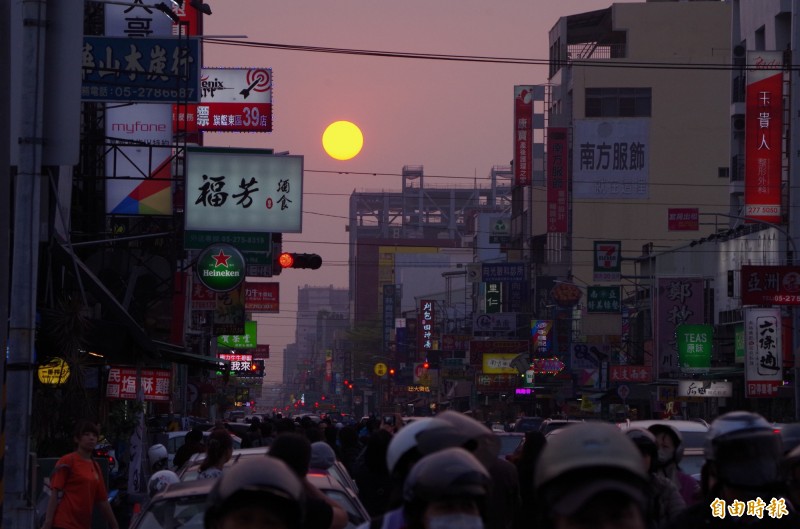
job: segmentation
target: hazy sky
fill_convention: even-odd
[[[269,134],[206,133],[205,145],[272,149],[305,156],[303,234],[284,234],[284,250],[317,253],[324,259],[320,270],[286,270],[277,279],[281,285],[281,315],[270,317],[269,338],[259,337],[259,343],[269,343],[276,352],[293,341],[298,285],[347,287],[349,195],[355,190],[400,191],[403,165],[423,165],[427,185],[471,185],[475,178],[487,178],[493,165],[508,165],[512,159],[513,85],[546,83],[547,66],[372,57],[204,44],[204,67],[268,67],[273,69],[273,131]],[[525,58],[545,61],[548,57],[548,33],[559,17],[609,7],[612,2],[599,0],[207,0],[214,14],[205,18],[205,36],[245,35],[248,42],[399,52]],[[328,123],[343,119],[356,123],[364,133],[364,150],[348,162],[331,159],[322,149],[321,136]]]

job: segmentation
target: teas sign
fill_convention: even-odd
[[[678,346],[679,364],[682,371],[687,372],[707,371],[710,367],[711,359],[713,335],[713,326],[702,324],[682,324],[677,326],[676,331],[676,337]]]
[[[222,243],[218,243],[209,246],[201,252],[196,265],[197,274],[201,283],[211,290],[218,292],[227,292],[235,289],[245,280],[245,259],[241,252],[233,246]]]

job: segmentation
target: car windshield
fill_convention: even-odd
[[[143,514],[141,519],[135,529],[203,529],[203,519],[206,508],[206,496],[202,494],[192,495],[166,499],[153,503]]]
[[[357,507],[353,503],[352,499],[343,492],[331,489],[322,490],[326,496],[340,505],[347,511],[348,517],[348,523],[345,527],[348,529],[353,529],[368,520],[366,520],[362,515]]]
[[[513,453],[516,448],[520,445],[524,438],[523,436],[509,435],[496,436],[500,439],[500,451],[499,455],[502,456],[508,455]]]

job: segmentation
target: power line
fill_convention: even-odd
[[[205,38],[203,42],[207,44],[293,51],[388,58],[465,62],[546,66],[551,64],[550,59],[538,59],[534,58],[447,54],[384,51],[378,50],[356,49],[249,41],[233,40],[218,38]],[[713,70],[744,71],[756,68],[755,66],[721,63],[657,62],[653,61],[629,61],[593,59],[582,60],[574,59],[567,61],[555,61],[555,65],[591,67],[641,69],[692,70],[706,71]],[[781,70],[797,70],[797,65],[785,65]]]

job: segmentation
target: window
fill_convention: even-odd
[[[586,117],[651,117],[651,88],[587,88],[585,94],[585,111]]]

